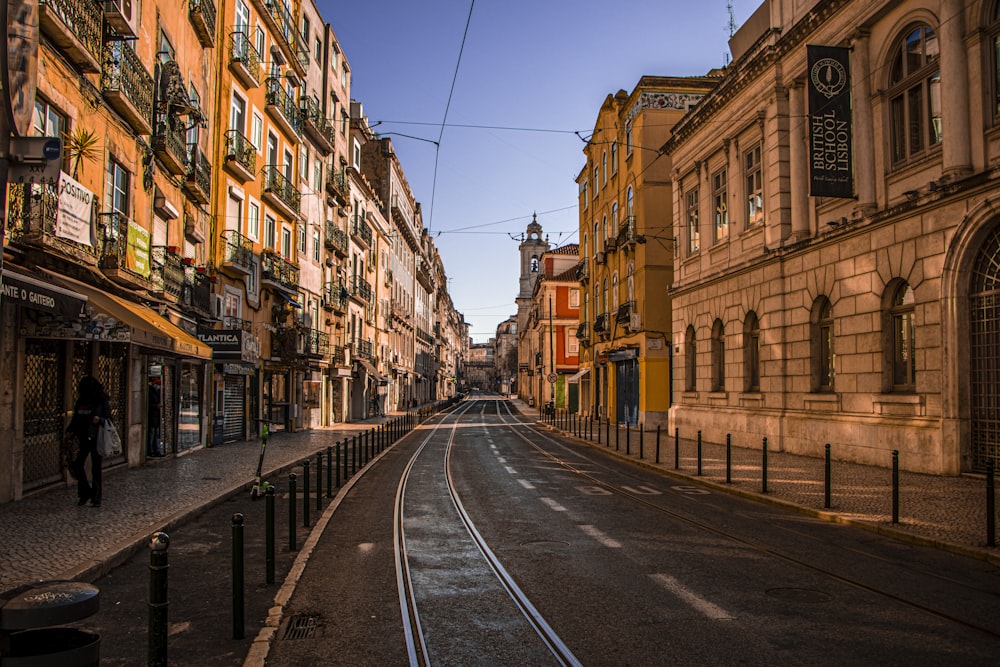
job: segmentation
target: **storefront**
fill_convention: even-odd
[[[257,366],[259,362],[260,348],[259,340],[251,332],[241,329],[230,329],[218,330],[201,327],[198,331],[198,339],[211,347],[214,365],[213,385],[214,389],[212,439],[213,444],[243,440],[257,434],[255,421],[259,416],[255,408],[257,404]]]

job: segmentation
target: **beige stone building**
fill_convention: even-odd
[[[734,59],[717,85],[677,127],[664,149],[672,159],[677,258],[670,295],[673,311],[673,425],[690,436],[700,429],[708,440],[723,441],[729,432],[737,444],[757,447],[766,435],[770,447],[818,456],[830,442],[834,458],[888,466],[896,449],[902,468],[946,474],[980,470],[1000,452],[1000,312],[993,305],[1000,276],[1000,218],[997,213],[1000,154],[1000,7],[996,1],[770,1],[763,3],[731,41]],[[818,161],[810,143],[821,110],[810,104],[809,81],[817,88],[843,84],[850,96],[852,187],[845,198],[810,195],[810,176]],[[810,69],[806,45],[849,47],[849,68]]]

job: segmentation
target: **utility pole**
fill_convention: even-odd
[[[550,292],[549,297],[549,336],[550,358],[550,379],[555,377],[555,350],[554,346],[553,313],[552,296]],[[555,408],[555,383],[553,380],[550,384],[550,395],[553,411]]]

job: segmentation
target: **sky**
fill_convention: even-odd
[[[422,205],[424,222],[442,256],[452,300],[467,322],[473,342],[482,343],[494,335],[497,325],[516,312],[519,271],[518,241],[535,212],[553,247],[578,242],[577,176],[585,164],[584,141],[592,131],[603,99],[621,89],[631,92],[642,75],[700,76],[727,63],[730,16],[726,0],[601,0],[315,0],[339,39],[352,71],[351,97],[361,103],[375,132],[391,138],[414,196]],[[731,0],[734,22],[741,25],[760,4],[760,0]]]

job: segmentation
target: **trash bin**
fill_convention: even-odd
[[[99,610],[99,589],[89,584],[72,581],[45,581],[23,586],[0,595],[0,667],[86,667],[99,665],[100,635],[73,628],[53,627],[86,618]]]
[[[529,397],[529,407],[535,407],[535,400],[533,396],[531,397]]]

